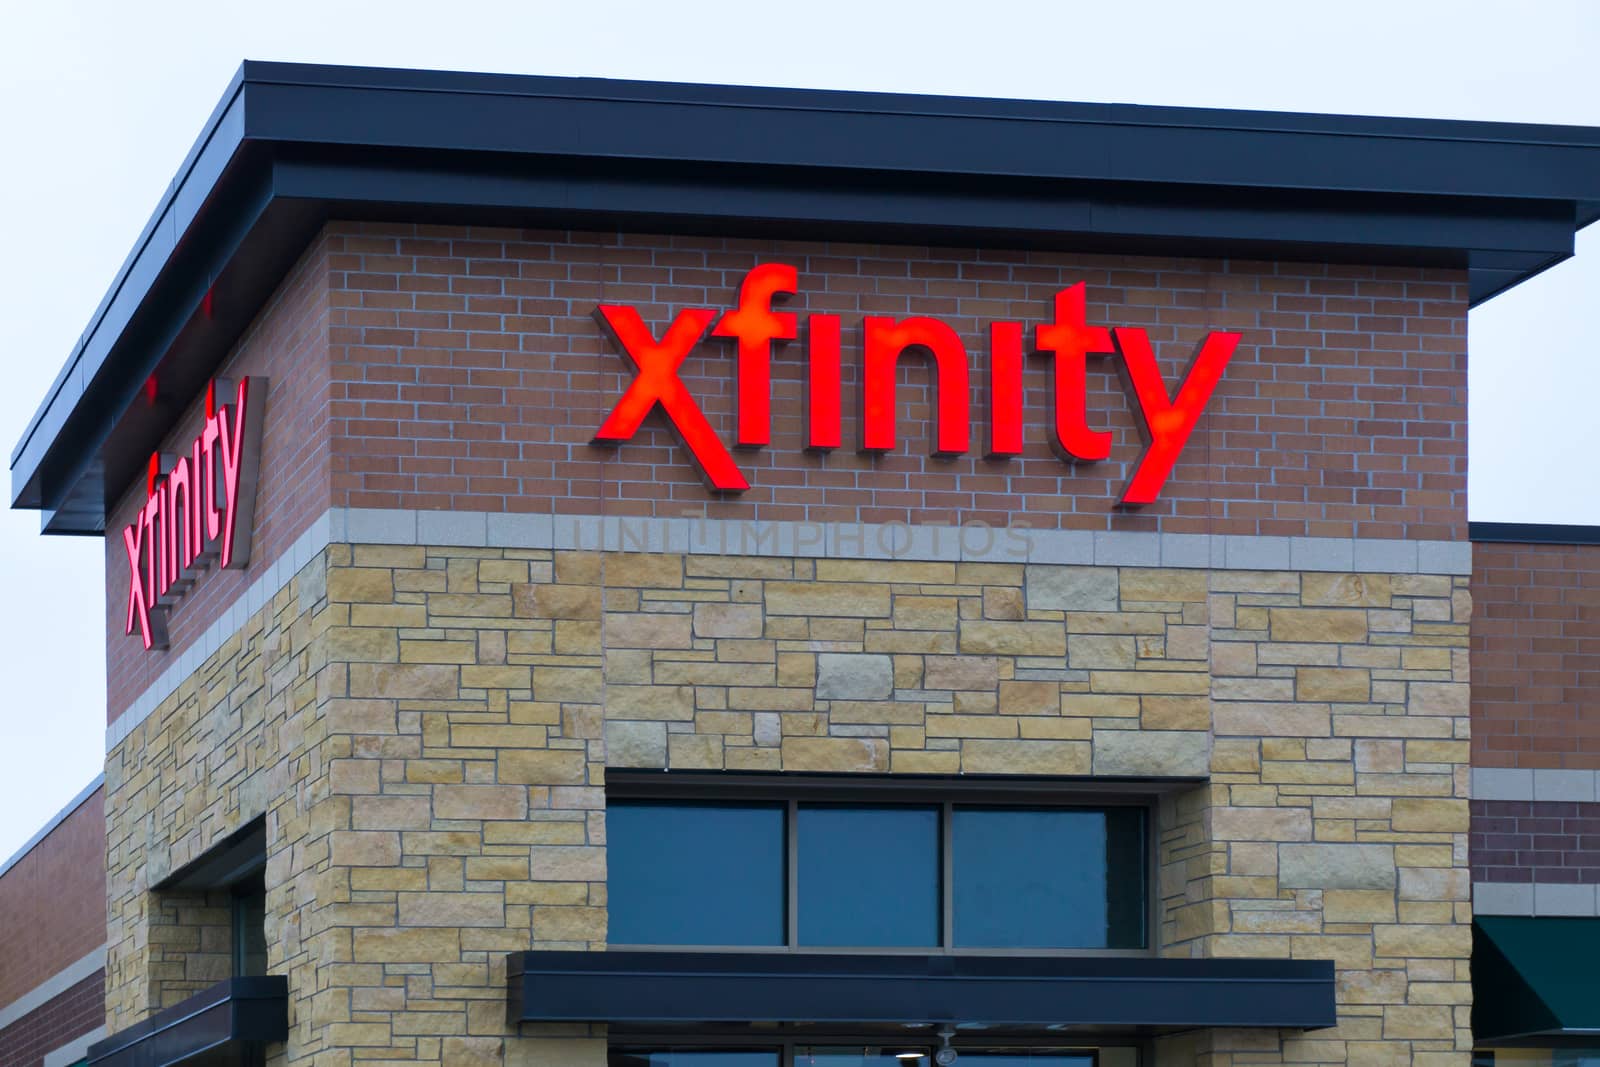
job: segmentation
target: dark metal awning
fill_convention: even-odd
[[[88,1047],[87,1067],[232,1067],[252,1063],[252,1053],[266,1042],[283,1041],[287,1036],[287,980],[282,976],[231,978],[156,1014],[145,1021],[110,1036]]]
[[[508,957],[509,1014],[512,1021],[576,1021],[668,1026],[689,1024],[906,1025],[941,1023],[999,1028],[1121,1028],[1152,1033],[1207,1027],[1298,1029],[1328,1028],[1336,1024],[1334,967],[1331,961],[1002,956],[533,951]]]
[[[1480,1047],[1511,1046],[1600,1046],[1600,918],[1530,917],[1482,917],[1475,920],[1472,965],[1473,1005],[1472,1024],[1476,1042]]]

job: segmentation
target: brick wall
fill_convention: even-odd
[[[1600,769],[1600,545],[1544,545],[1483,543],[1474,545],[1472,586],[1473,764],[1480,767]]]
[[[96,790],[0,878],[0,1007],[5,1006],[101,946],[105,940],[105,823],[104,790]],[[0,1064],[12,1062],[0,1055]]]
[[[986,522],[1216,533],[1454,539],[1465,538],[1465,277],[1452,271],[715,239],[335,224],[329,232],[329,263],[336,306],[332,316],[334,503],[356,507],[711,516],[832,521]],[[1113,508],[1142,444],[1112,360],[1090,361],[1090,418],[1116,434],[1112,458],[1101,464],[1065,465],[1046,443],[1053,396],[1048,358],[1026,361],[1027,453],[1009,461],[986,461],[978,432],[970,456],[930,459],[930,374],[914,356],[901,362],[900,447],[878,459],[856,453],[854,412],[862,316],[935,315],[962,334],[972,367],[972,413],[981,429],[990,321],[1047,322],[1058,288],[1086,281],[1090,323],[1147,328],[1171,387],[1208,329],[1242,330],[1244,340],[1160,500],[1133,516]],[[634,304],[657,332],[685,306],[731,308],[747,269],[770,260],[797,265],[801,291],[785,309],[844,317],[845,447],[820,457],[802,449],[804,344],[783,344],[774,363],[773,445],[736,456],[753,487],[736,499],[712,500],[667,423],[654,415],[631,444],[609,452],[589,444],[633,373],[591,317],[600,302]],[[706,342],[684,363],[681,375],[725,441],[732,441],[732,361],[727,346]]]
[[[1472,801],[1471,860],[1474,882],[1574,884],[1600,884],[1600,803],[1539,801],[1479,801]]]
[[[79,982],[45,1004],[0,1031],[0,1063],[8,1067],[41,1067],[46,1054],[101,1025],[105,1017],[103,970]],[[7,940],[7,952],[15,942]]]

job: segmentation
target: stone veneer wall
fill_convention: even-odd
[[[1338,964],[1339,1027],[1310,1034],[1210,1031],[1160,1043],[1159,1063],[1467,1064],[1469,1049],[1467,579],[1439,576],[897,562],[340,545],[331,546],[107,758],[111,875],[107,1025],[118,1030],[181,993],[195,938],[147,886],[256,814],[267,814],[269,967],[291,981],[291,1039],[272,1062],[345,1066],[357,1062],[602,1065],[605,1041],[582,1026],[506,1032],[503,955],[525,948],[602,948],[605,941],[605,767],[790,771],[1210,776],[1161,803],[1158,948],[1166,955],[1333,958]]]

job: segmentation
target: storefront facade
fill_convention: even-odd
[[[1564,254],[1600,198],[1567,170],[1600,152],[1592,132],[1524,128],[898,98],[251,65],[242,71],[114,296],[12,461],[15,504],[45,508],[47,530],[104,532],[107,553],[106,1034],[89,1063],[171,1062],[207,1042],[238,1062],[723,1066],[928,1062],[947,1045],[973,1064],[1468,1063],[1473,1041],[1473,886],[1505,880],[1469,857],[1475,766],[1546,766],[1474,731],[1473,554],[1466,517],[1466,308]]]

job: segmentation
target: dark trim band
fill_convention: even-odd
[[[511,1022],[596,1022],[659,1025],[746,1023],[893,1024],[960,1023],[1024,1028],[1111,1027],[1154,1033],[1201,1027],[1316,1029],[1336,1025],[1333,961],[995,956],[533,951],[508,956],[508,1011]]]
[[[156,1014],[145,1021],[110,1036],[88,1047],[87,1067],[164,1067],[190,1062],[207,1053],[206,1064],[247,1064],[251,1045],[286,1040],[288,1029],[288,980],[282,976],[231,978]]]

